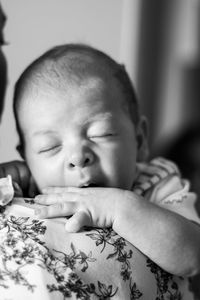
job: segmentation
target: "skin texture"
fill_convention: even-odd
[[[33,176],[40,190],[45,187],[52,186],[60,186],[81,187],[91,185],[107,187],[114,187],[130,190],[132,186],[136,173],[136,164],[138,148],[137,135],[134,125],[125,108],[123,108],[123,96],[120,90],[111,82],[111,89],[100,79],[94,80],[89,80],[80,88],[76,86],[69,88],[67,93],[43,91],[39,96],[29,95],[28,101],[24,101],[19,113],[20,124],[25,137],[25,158]],[[39,105],[34,104],[39,100]]]

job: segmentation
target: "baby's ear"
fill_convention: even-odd
[[[20,155],[22,159],[25,159],[24,152],[24,148],[22,144],[20,144],[16,146],[16,149],[17,151]]]
[[[148,137],[148,124],[147,120],[145,116],[141,116],[140,119],[139,123],[136,129],[136,136],[138,148],[136,149],[138,150],[137,155],[137,161],[146,161],[148,158],[149,154]]]

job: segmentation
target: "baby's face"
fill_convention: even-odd
[[[126,189],[130,189],[133,183],[136,172],[137,144],[135,127],[128,113],[123,105],[123,95],[119,88],[112,83],[106,85],[105,83],[98,79],[94,79],[87,82],[80,88],[76,86],[70,88],[67,92],[43,91],[40,93],[24,102],[19,112],[20,123],[25,140],[25,157],[34,178],[40,190],[45,187],[50,186],[73,186],[77,187],[90,186],[115,187]]]

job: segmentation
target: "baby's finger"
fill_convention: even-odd
[[[70,218],[66,221],[65,227],[66,231],[71,232],[77,232],[84,226],[90,226],[91,224],[91,219],[88,213],[84,211],[78,211]]]
[[[57,193],[53,194],[47,194],[37,195],[34,199],[35,202],[41,204],[45,205],[49,205],[53,204],[60,203],[68,201],[77,201],[77,195],[72,193]]]
[[[76,192],[80,192],[81,189],[76,187],[47,187],[42,189],[42,193],[47,194],[54,194],[54,193],[56,194],[61,193]]]
[[[77,203],[73,202],[61,202],[59,203],[58,203],[44,207],[35,209],[35,215],[39,218],[49,218],[56,217],[69,216],[74,214],[77,210]]]
[[[41,190],[45,194],[50,194],[67,193],[75,193],[85,195],[89,195],[95,193],[97,189],[101,189],[102,188],[94,187],[85,188],[75,187],[47,187]]]
[[[60,202],[64,202],[63,199],[63,194],[53,194],[45,195],[41,194],[43,195],[38,195],[34,198],[34,202],[39,204],[48,205],[55,204]]]

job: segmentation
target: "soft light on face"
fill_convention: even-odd
[[[136,172],[137,146],[135,127],[130,117],[123,107],[123,95],[119,88],[112,82],[106,84],[100,79],[90,79],[80,88],[76,86],[72,86],[67,92],[63,93],[56,91],[44,91],[36,97],[29,95],[28,99],[24,100],[19,112],[20,125],[25,138],[25,157],[35,180],[40,190],[44,187],[49,186],[91,186],[116,187],[124,189],[131,189]]]

